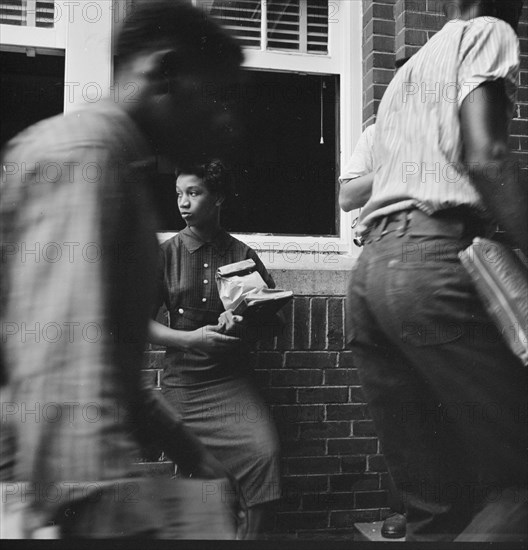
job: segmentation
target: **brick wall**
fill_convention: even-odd
[[[251,357],[251,364],[262,392],[270,407],[278,429],[282,448],[283,498],[270,531],[300,537],[315,534],[350,534],[354,522],[380,520],[386,513],[386,470],[372,422],[368,417],[357,373],[349,352],[344,349],[344,278],[337,295],[297,295],[292,303],[284,309],[286,320],[284,329],[263,339]],[[163,351],[151,348],[145,355],[145,374],[153,384],[158,385]],[[144,467],[152,473],[160,450],[152,449]],[[167,472],[167,463],[157,462],[160,474]],[[164,314],[160,320],[167,320]]]
[[[271,407],[281,437],[284,492],[272,531],[289,536],[342,535],[351,531],[354,522],[382,519],[387,513],[387,473],[372,423],[368,417],[357,374],[349,353],[344,348],[343,334],[344,278],[342,273],[335,285],[323,285],[330,275],[316,271],[302,275],[316,284],[299,285],[282,280],[279,285],[285,288],[305,288],[298,292],[292,305],[286,310],[287,322],[284,331],[277,337],[266,339],[252,358],[259,384]],[[427,0],[364,1],[363,30],[364,123],[372,123],[383,93],[392,76],[395,57],[410,56],[444,24],[438,2]],[[512,129],[511,145],[528,179],[528,9],[525,8],[520,29],[522,57],[519,92]],[[160,349],[146,352],[145,376],[159,385]],[[164,462],[155,464],[160,452],[153,449],[145,461],[145,468],[155,471],[154,466],[161,466],[161,472],[166,472],[169,467]],[[276,278],[284,277],[283,273],[273,273]]]

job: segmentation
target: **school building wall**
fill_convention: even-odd
[[[290,537],[337,536],[351,533],[354,522],[381,520],[388,514],[386,467],[373,424],[369,417],[352,357],[344,345],[344,297],[350,262],[343,258],[336,264],[303,269],[275,269],[268,265],[279,287],[295,290],[294,302],[285,310],[286,326],[279,336],[263,340],[252,359],[258,382],[275,418],[282,443],[283,496],[270,532]],[[395,57],[410,56],[445,23],[439,3],[431,0],[403,0],[365,1],[363,20],[363,108],[365,125],[372,123],[381,98],[392,76]],[[511,147],[520,163],[524,181],[528,181],[528,7],[525,6],[519,30],[522,62],[517,103],[511,129]],[[152,349],[145,353],[145,375],[158,386],[163,350]],[[171,469],[171,464],[158,460],[159,454],[155,450],[145,460],[145,469],[163,474]]]

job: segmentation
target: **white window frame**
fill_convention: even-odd
[[[64,112],[68,113],[88,103],[93,103],[98,100],[95,94],[101,93],[103,98],[112,94],[112,40],[114,20],[128,0],[96,0],[86,3],[92,6],[92,14],[83,14],[84,2],[56,0],[57,9],[54,28],[24,27],[0,24],[0,50],[25,52],[29,55],[41,53],[65,54],[65,85]],[[340,163],[342,167],[350,156],[361,133],[362,119],[362,2],[358,0],[334,0],[329,2],[328,53],[307,54],[288,51],[265,50],[265,43],[261,42],[261,49],[246,48],[244,66],[250,69],[260,69],[315,74],[334,74],[340,76],[340,118],[339,123]],[[239,239],[251,245],[261,252],[274,253],[281,250],[283,254],[302,252],[316,257],[337,252],[356,257],[360,250],[352,244],[352,233],[351,226],[356,213],[340,213],[339,236],[332,237],[256,234],[233,234]],[[158,235],[161,241],[173,236],[176,232],[163,232]]]
[[[88,103],[95,103],[112,92],[111,79],[112,56],[111,43],[114,12],[117,0],[97,0],[86,3],[82,0],[71,1],[55,0],[54,28],[46,28],[0,24],[0,50],[24,53],[30,56],[42,54],[65,56],[65,69],[64,114],[69,113]]]
[[[361,133],[362,119],[362,2],[358,0],[330,0],[329,5],[328,53],[302,53],[291,51],[267,50],[266,34],[262,31],[260,49],[252,47],[244,48],[245,59],[244,68],[299,73],[340,75],[340,117],[339,124],[340,162],[341,168],[348,159]],[[299,251],[307,254],[320,255],[342,253],[357,257],[360,251],[352,242],[352,224],[358,211],[348,213],[340,212],[339,236],[334,237],[303,235],[291,235],[248,233],[233,233],[234,236],[262,253],[273,254],[281,251],[285,254],[295,254]],[[162,232],[158,237],[163,241],[175,235],[175,232]],[[265,21],[263,16],[261,28],[265,28]],[[192,0],[195,6],[198,0]]]

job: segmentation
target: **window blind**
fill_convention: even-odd
[[[0,0],[0,23],[21,26],[29,26],[47,28],[52,28],[54,25],[54,0]]]
[[[212,14],[220,23],[237,37],[243,46],[272,50],[279,50],[303,53],[326,54],[328,50],[328,0],[203,0],[200,4]]]

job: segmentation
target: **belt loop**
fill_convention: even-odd
[[[381,231],[378,236],[375,240],[377,241],[381,240],[383,236],[387,234],[386,228],[387,228],[389,221],[389,216],[385,216],[383,219],[383,221],[381,227]]]
[[[402,237],[404,236],[408,228],[410,220],[410,211],[406,210],[403,213],[403,217],[402,224],[397,230],[397,237],[401,238]]]

